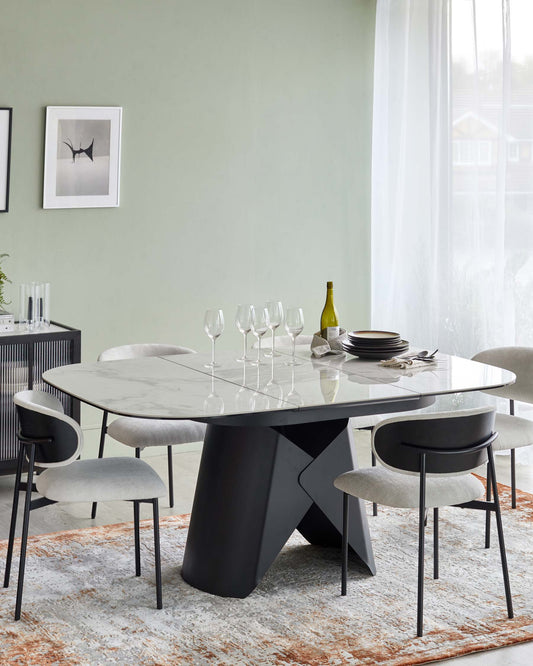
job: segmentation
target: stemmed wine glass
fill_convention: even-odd
[[[270,301],[266,303],[266,307],[269,317],[269,323],[268,327],[272,333],[272,348],[270,352],[265,352],[265,356],[279,356],[280,354],[275,351],[275,331],[281,324],[283,320],[283,307],[281,301]]]
[[[242,305],[238,305],[237,312],[235,318],[235,323],[238,329],[243,335],[244,339],[243,356],[237,360],[242,362],[246,362],[250,360],[247,354],[247,334],[250,332],[252,323],[252,306],[248,304],[244,304]]]
[[[302,332],[304,325],[304,317],[302,308],[289,308],[286,313],[285,322],[285,328],[292,341],[292,359],[286,362],[287,365],[300,365],[295,359],[295,349],[296,337]]]
[[[205,367],[209,367],[213,368],[221,365],[215,362],[215,344],[216,340],[222,333],[224,329],[224,322],[223,311],[220,309],[214,309],[212,310],[207,310],[204,319],[204,330],[212,342],[212,351],[211,362],[205,364]]]
[[[262,364],[260,359],[262,338],[268,329],[270,321],[267,308],[255,308],[253,305],[251,309],[252,315],[251,328],[253,335],[258,339],[258,346],[257,359],[253,363],[257,365]]]

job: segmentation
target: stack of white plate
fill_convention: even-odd
[[[343,342],[343,348],[348,353],[361,358],[372,359],[385,360],[404,353],[409,349],[409,344],[407,340],[402,340],[399,333],[387,331],[366,330],[368,331],[354,331],[347,334],[347,340]]]

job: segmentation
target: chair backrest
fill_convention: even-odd
[[[376,426],[372,435],[372,445],[377,457],[384,466],[401,472],[416,473],[420,472],[420,450],[415,447],[430,449],[426,454],[426,472],[432,474],[454,474],[468,472],[487,462],[487,449],[467,451],[491,439],[494,425],[494,410],[487,408],[478,409],[424,414],[387,419]]]
[[[510,346],[487,349],[475,355],[472,360],[484,363],[505,369],[514,372],[516,376],[516,380],[514,384],[499,388],[486,391],[487,393],[512,400],[516,400],[526,402],[533,403],[533,347],[526,347]]]
[[[40,443],[36,442],[35,463],[41,467],[55,467],[67,465],[75,460],[80,454],[83,443],[83,436],[79,424],[73,419],[64,413],[62,403],[54,396],[46,392],[34,390],[27,390],[16,393],[13,397],[13,401],[16,407],[20,423],[20,434],[29,440],[36,439],[50,439],[50,442]]]
[[[98,361],[105,361],[131,359],[140,357],[161,356],[178,354],[195,353],[195,350],[185,347],[167,344],[155,343],[141,343],[137,344],[124,345],[110,348],[102,352],[98,357]]]

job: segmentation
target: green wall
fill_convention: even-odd
[[[240,349],[240,337],[232,324],[237,303],[275,299],[305,308],[307,334],[316,330],[328,280],[334,280],[341,323],[353,327],[369,325],[369,233],[372,76],[375,0],[3,0],[0,28],[0,106],[14,106],[10,212],[0,215],[0,250],[11,255],[3,267],[14,282],[10,292],[16,302],[18,283],[35,279],[52,283],[52,318],[83,329],[83,360],[93,360],[103,348],[134,341],[167,341],[208,350],[208,341],[202,330],[203,312],[210,307],[223,307],[228,324],[219,344]],[[42,210],[42,191],[45,109],[47,105],[123,106],[121,201],[119,209]]]

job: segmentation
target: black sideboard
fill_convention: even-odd
[[[13,473],[16,469],[16,461],[18,454],[18,444],[17,437],[18,423],[16,411],[12,398],[16,392],[27,389],[45,390],[57,396],[64,405],[65,412],[79,422],[80,418],[80,402],[42,382],[42,373],[51,368],[81,362],[81,331],[52,321],[50,326],[35,332],[19,331],[0,334],[0,474]]]

